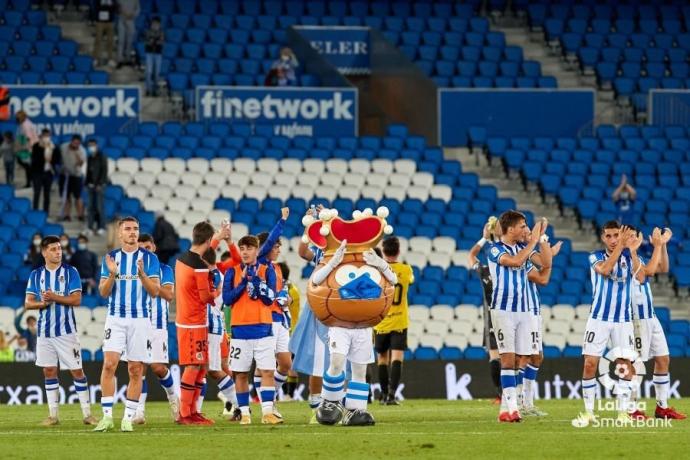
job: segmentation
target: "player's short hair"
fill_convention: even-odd
[[[397,257],[400,253],[400,242],[398,237],[394,236],[389,236],[384,239],[382,243],[382,251],[385,256],[390,257]]]
[[[289,278],[290,270],[288,264],[285,262],[280,262],[278,264],[281,270],[282,275],[283,279],[287,281]]]
[[[31,316],[27,316],[26,321],[28,324],[30,321],[37,322],[37,320],[34,315],[29,315]]]
[[[126,222],[133,222],[139,224],[139,220],[132,216],[126,216],[122,218],[121,218],[118,223],[118,227],[120,227]]]
[[[259,242],[259,245],[262,246],[266,241],[268,237],[269,233],[267,232],[262,232],[256,235],[256,236]],[[281,246],[282,244],[281,240],[279,239],[278,239],[275,244]]]
[[[199,245],[203,244],[208,241],[212,238],[214,233],[214,229],[212,225],[205,221],[197,223],[193,228],[192,235],[192,245]]]
[[[47,134],[51,134],[51,133],[50,129],[47,128],[43,128],[41,131],[41,135]]]
[[[216,250],[213,248],[209,247],[202,255],[202,259],[211,265],[215,265],[217,261],[217,257]]]
[[[621,229],[621,225],[618,221],[612,220],[607,222],[601,227],[601,234],[604,234],[607,229]]]
[[[73,141],[77,140],[81,142],[82,140],[81,136],[77,134],[74,134],[73,136],[72,134],[71,141]]]
[[[154,239],[151,234],[145,233],[141,233],[138,239],[139,244],[140,243],[145,243],[149,242],[155,245],[155,243]]]
[[[258,248],[259,246],[259,241],[257,237],[253,235],[246,235],[241,238],[238,242],[238,247],[245,246],[254,247]]]
[[[40,246],[43,251],[45,249],[52,244],[56,243],[60,243],[60,237],[55,235],[49,235],[42,238]]]
[[[508,228],[518,225],[521,220],[527,221],[525,215],[520,212],[513,210],[508,210],[501,214],[499,218],[499,222],[503,233],[507,232]]]

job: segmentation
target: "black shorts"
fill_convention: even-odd
[[[83,187],[83,178],[75,176],[69,176],[67,186],[67,196],[77,199],[81,198]]]
[[[491,317],[491,311],[485,303],[483,308],[484,330],[484,335],[483,346],[488,350],[486,351],[498,349],[497,343],[494,332]]]
[[[377,353],[382,354],[390,350],[398,350],[403,351],[407,349],[407,329],[395,331],[385,333],[375,333],[375,344],[374,346]]]

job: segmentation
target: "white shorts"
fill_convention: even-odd
[[[237,372],[250,372],[252,361],[256,361],[256,368],[262,370],[276,370],[275,347],[275,336],[270,336],[259,339],[238,339],[233,337],[231,340],[230,363],[231,370]]]
[[[208,371],[222,371],[222,366],[221,345],[224,335],[220,334],[214,334],[208,333]]]
[[[633,326],[633,322],[612,322],[599,320],[589,317],[586,325],[583,344],[582,354],[602,357],[610,338],[611,345],[611,349],[616,348],[623,350],[634,350],[634,342],[633,338],[634,334]]]
[[[290,336],[289,329],[284,326],[282,322],[272,322],[272,329],[273,335],[276,339],[276,353],[282,353],[289,352],[289,344]]]
[[[659,356],[669,356],[669,350],[664,331],[658,319],[655,316],[654,318],[644,319],[634,321],[635,344],[635,348],[643,361],[647,361],[652,358]]]
[[[124,355],[124,358],[130,361],[149,363],[151,362],[152,343],[151,336],[152,327],[148,318],[123,318],[111,316],[106,316],[103,350],[105,352],[116,352]]]
[[[531,314],[530,318],[531,328],[531,342],[532,356],[543,352],[543,319],[541,314],[537,315]]]
[[[355,364],[368,364],[374,362],[374,354],[373,335],[372,328],[354,329],[350,329],[339,327],[330,327],[328,331],[329,350],[331,354],[334,353],[345,355],[348,361]]]
[[[168,340],[168,333],[167,329],[157,329],[152,326],[151,331],[151,363],[160,363],[165,364],[169,363]]]
[[[36,366],[43,367],[53,367],[58,366],[62,370],[74,370],[82,368],[81,349],[80,343],[77,334],[73,333],[56,337],[37,337],[36,350]]]
[[[531,317],[534,315],[530,312],[513,312],[495,309],[490,311],[494,334],[498,345],[499,354],[508,353],[515,353],[519,355],[526,356],[533,355],[536,351],[533,347],[531,332],[533,327]]]

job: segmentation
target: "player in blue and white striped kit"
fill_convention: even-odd
[[[138,246],[139,230],[138,220],[133,217],[126,217],[120,221],[118,226],[121,249],[115,250],[105,255],[101,268],[101,278],[99,284],[99,294],[108,299],[108,314],[106,318],[103,349],[104,357],[101,379],[103,417],[94,431],[104,432],[113,428],[112,410],[115,391],[114,374],[123,352],[128,360],[129,381],[125,405],[125,412],[120,427],[121,431],[133,431],[132,420],[139,404],[144,364],[151,361],[151,331],[149,310],[150,299],[158,296],[160,289],[160,265],[156,255]]]
[[[670,384],[669,367],[670,361],[669,350],[663,328],[655,314],[653,298],[650,282],[650,277],[658,273],[669,273],[669,259],[667,245],[673,234],[669,228],[662,234],[661,229],[655,228],[650,237],[650,241],[654,248],[650,261],[641,258],[645,277],[642,283],[637,279],[633,279],[632,312],[635,336],[635,347],[641,358],[645,362],[653,358],[654,362],[653,381],[656,399],[655,418],[685,419],[686,415],[668,406],[668,397]],[[640,418],[646,418],[645,414],[638,410],[632,415]]]
[[[82,288],[80,276],[75,268],[62,262],[62,251],[59,236],[47,236],[40,241],[41,253],[45,260],[45,265],[32,271],[26,287],[25,306],[27,310],[39,310],[36,350],[36,365],[43,368],[46,395],[50,416],[42,423],[45,427],[59,424],[58,410],[59,402],[59,386],[58,375],[59,369],[70,370],[81,406],[84,424],[95,425],[97,421],[91,414],[87,379],[82,369],[81,352],[73,309],[81,304],[81,294]]]
[[[160,291],[157,297],[150,297],[151,355],[150,367],[152,371],[158,378],[161,385],[165,392],[170,405],[171,415],[174,421],[179,418],[179,397],[175,392],[173,379],[168,366],[169,361],[168,330],[169,304],[174,297],[174,273],[172,268],[166,264],[160,263]],[[139,404],[133,420],[133,424],[145,424],[145,404],[148,392],[148,382],[144,376],[142,383],[142,389],[139,399]],[[138,239],[139,247],[152,253],[156,252],[155,242],[152,236],[148,234],[141,234]],[[123,355],[122,359],[127,358]]]
[[[519,422],[521,418],[518,408],[516,388],[516,355],[531,356],[531,322],[527,301],[527,263],[543,233],[544,229],[541,221],[536,224],[527,244],[521,244],[528,232],[525,216],[517,211],[506,211],[499,218],[502,234],[500,241],[492,245],[489,251],[488,258],[493,287],[491,315],[501,361],[501,380],[503,401],[507,410],[501,410],[499,417],[500,422]]]
[[[626,226],[621,226],[617,221],[609,221],[602,227],[601,240],[606,248],[591,252],[589,258],[593,297],[592,306],[585,330],[583,349],[584,363],[582,384],[585,409],[573,422],[574,426],[584,427],[594,420],[594,407],[597,387],[596,376],[599,361],[610,339],[613,349],[619,353],[616,363],[627,371],[618,381],[615,390],[618,399],[619,419],[623,422],[630,420],[627,410],[631,393],[631,381],[634,373],[631,362],[635,357],[631,306],[633,278],[643,279],[644,275],[637,251],[643,239]]]

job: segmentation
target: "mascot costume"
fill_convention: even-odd
[[[308,284],[307,295],[309,305],[316,318],[328,328],[328,347],[330,364],[323,376],[322,401],[316,413],[316,420],[322,424],[332,425],[342,421],[343,425],[374,425],[374,419],[367,411],[369,386],[366,382],[366,366],[374,360],[372,328],[385,317],[392,302],[396,277],[387,262],[378,256],[373,249],[385,234],[392,234],[393,228],[387,224],[388,208],[380,207],[374,216],[373,210],[355,211],[351,221],[342,220],[335,209],[323,209],[317,217],[306,216],[303,221],[306,228],[304,239],[323,251],[323,256],[314,270]],[[346,362],[351,366],[351,376],[345,392],[345,372]]]

